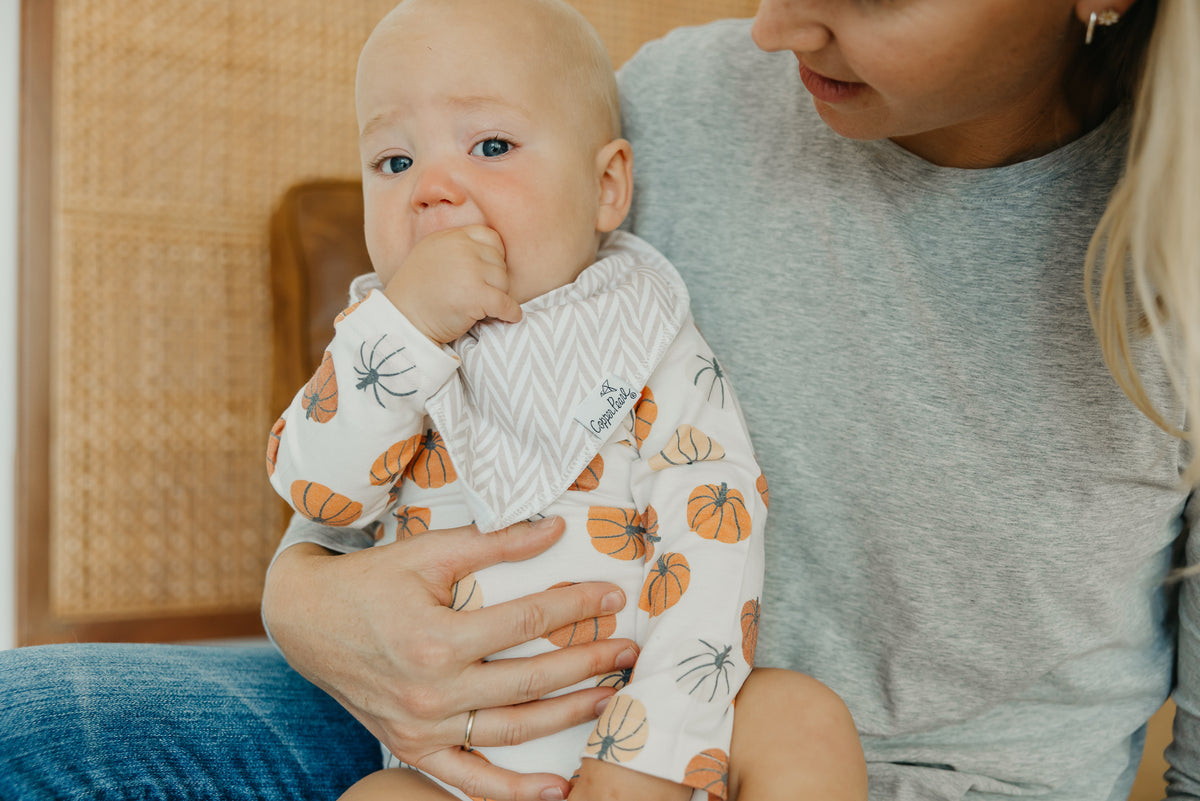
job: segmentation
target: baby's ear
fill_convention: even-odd
[[[632,167],[633,159],[631,146],[629,142],[623,139],[615,139],[603,147],[597,155],[596,166],[599,179],[599,206],[596,226],[596,230],[603,233],[614,230],[622,223],[630,208],[633,188]]]

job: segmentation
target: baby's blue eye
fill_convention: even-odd
[[[504,155],[511,150],[512,144],[505,140],[497,138],[493,138],[482,141],[472,149],[471,154],[488,158],[492,158]]]
[[[405,171],[412,166],[412,159],[406,156],[393,156],[383,160],[380,165],[382,170],[385,174],[397,174]]]

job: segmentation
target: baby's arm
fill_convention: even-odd
[[[459,362],[418,331],[379,291],[374,291],[342,313],[335,323],[335,335],[315,375],[298,393],[272,430],[267,453],[267,470],[274,489],[301,514],[324,525],[362,527],[374,520],[388,507],[390,490],[427,436],[423,427],[425,402],[454,372]]]
[[[645,580],[639,598],[638,640],[642,650],[629,684],[611,701],[592,736],[586,756],[721,796],[734,719],[732,701],[753,665],[763,568],[763,531],[766,515],[766,487],[731,389],[710,349],[689,319],[666,358],[648,382],[648,391],[635,412],[639,457],[634,463],[631,484],[647,547]]]

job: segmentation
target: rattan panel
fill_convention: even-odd
[[[272,418],[267,399],[270,338],[266,272],[269,210],[296,179],[318,175],[354,175],[357,168],[352,90],[356,52],[391,0],[219,2],[59,0],[55,22],[54,141],[54,279],[52,291],[51,608],[64,619],[87,619],[252,608],[258,602],[263,572],[277,534],[279,509],[264,483],[263,434]]]
[[[352,87],[357,52],[370,29],[394,0],[57,0],[54,23],[50,334],[49,609],[64,622],[253,609],[258,603],[263,573],[279,529],[279,508],[264,479],[265,433],[279,410],[269,408],[268,217],[289,184],[311,177],[355,176],[357,172]],[[578,0],[577,5],[594,21],[619,64],[643,41],[678,25],[753,13],[753,0]]]

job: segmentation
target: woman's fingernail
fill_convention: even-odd
[[[609,703],[612,697],[606,697],[602,699],[595,705],[594,712],[597,717],[601,715]]]
[[[537,528],[544,528],[552,525],[559,519],[555,516],[541,518],[532,522],[530,526]],[[554,792],[560,792],[555,787]]]
[[[602,602],[602,612],[615,612],[619,610],[624,606],[625,600],[623,593],[614,590],[603,597]]]
[[[547,788],[538,796],[545,801],[563,801],[564,797],[562,791],[558,788]]]
[[[627,648],[619,654],[614,663],[617,668],[622,669],[630,668],[634,666],[637,660],[638,655],[636,650],[632,648]]]

